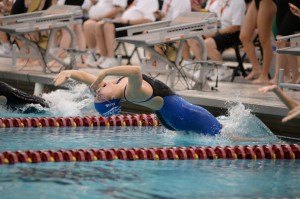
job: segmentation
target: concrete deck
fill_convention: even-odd
[[[240,78],[236,78],[235,83],[227,82],[219,82],[218,91],[207,92],[192,90],[185,90],[183,84],[179,83],[175,87],[179,89],[176,92],[184,98],[194,104],[206,107],[216,115],[224,114],[224,110],[226,109],[228,102],[237,101],[242,103],[265,122],[274,132],[278,132],[278,134],[289,135],[296,137],[300,137],[300,118],[286,124],[281,124],[280,119],[287,114],[288,110],[282,102],[272,93],[268,93],[264,95],[257,92],[257,89],[262,86],[254,85],[244,81]],[[0,58],[0,80],[16,80],[28,83],[35,83],[35,82],[47,85],[53,85],[52,81],[56,74],[44,74],[41,67],[37,66],[16,67],[12,67],[10,59]],[[300,92],[295,91],[285,90],[293,99],[300,101]],[[80,68],[80,69],[96,75],[100,69],[84,68]],[[165,80],[165,76],[159,76],[158,78],[163,81]],[[214,83],[210,84],[214,86]]]

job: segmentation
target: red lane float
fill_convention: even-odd
[[[108,117],[95,116],[91,117],[67,117],[49,118],[45,117],[41,118],[0,118],[0,128],[11,128],[36,127],[34,128],[41,127],[80,127],[84,126],[88,127],[99,126],[107,126],[105,127],[114,126],[158,126],[159,124],[158,120],[154,114],[137,114],[133,115],[119,115]]]
[[[87,161],[98,161],[127,160],[131,161],[136,160],[194,160],[203,159],[201,160],[210,159],[254,159],[252,160],[261,159],[300,159],[300,146],[296,144],[285,144],[281,145],[277,144],[278,145],[248,146],[233,146],[235,147],[227,146],[223,147],[219,146],[215,147],[180,147],[158,148],[128,148],[95,149],[80,149],[66,150],[62,149],[57,151],[50,150],[44,151],[39,150],[35,151],[30,150],[26,151],[14,151],[16,152],[6,151],[0,153],[0,164],[32,163],[51,162],[64,162]]]

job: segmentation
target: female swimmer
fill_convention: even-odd
[[[186,101],[176,94],[166,85],[159,80],[155,80],[141,73],[140,67],[136,66],[120,66],[101,70],[98,77],[82,71],[74,70],[67,70],[63,71],[54,79],[54,83],[56,86],[60,85],[70,78],[83,82],[90,85],[91,90],[95,92],[95,108],[102,116],[109,116],[115,114],[119,114],[121,109],[120,101],[128,101],[152,109],[156,114],[163,125],[170,130],[187,131],[192,131],[200,134],[209,135],[215,135],[220,133],[222,126],[214,116],[202,107],[193,105]],[[120,79],[108,82],[103,81],[106,76],[122,76]]]

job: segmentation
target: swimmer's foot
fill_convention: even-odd
[[[260,75],[261,72],[259,71],[253,71],[249,73],[245,78],[245,80],[253,80],[257,79]]]
[[[259,77],[258,79],[252,81],[251,83],[254,84],[266,85],[270,82],[269,81],[268,77],[264,78],[263,77]]]

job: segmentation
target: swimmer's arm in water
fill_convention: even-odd
[[[53,81],[55,86],[58,86],[62,84],[70,78],[74,79],[74,80],[82,82],[88,85],[90,85],[95,81],[97,77],[89,73],[83,71],[75,70],[64,70],[57,75]]]
[[[266,93],[270,91],[273,91],[278,97],[289,109],[293,109],[300,105],[300,104],[291,98],[287,95],[276,85],[272,85],[270,86],[266,86],[262,88],[261,87],[258,91],[261,93]]]

